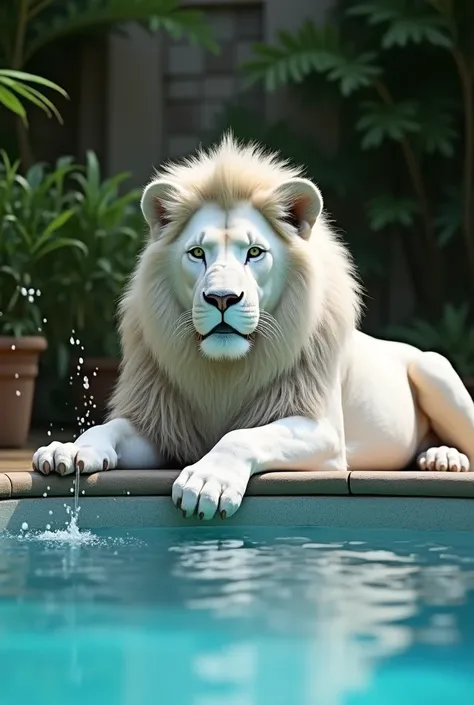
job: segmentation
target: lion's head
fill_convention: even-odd
[[[255,146],[239,146],[231,136],[226,136],[216,148],[162,169],[144,190],[141,206],[151,234],[122,303],[123,372],[112,405],[113,415],[127,415],[150,434],[160,389],[168,385],[165,399],[158,402],[170,412],[171,387],[181,400],[179,404],[189,430],[193,411],[204,414],[195,435],[214,440],[231,425],[256,425],[273,416],[294,413],[318,413],[340,353],[356,324],[359,306],[358,291],[348,253],[329,228],[322,211],[322,197],[317,187],[296,168]],[[142,396],[131,411],[130,395]]]
[[[253,202],[239,198],[233,203],[223,203],[218,191],[213,201],[202,203],[176,233],[175,223],[170,219],[171,234],[167,232],[165,199],[171,195],[178,200],[186,200],[187,195],[177,182],[159,178],[145,189],[142,201],[143,212],[157,241],[149,250],[160,249],[160,235],[166,241],[168,285],[181,308],[180,322],[183,329],[180,336],[193,335],[199,349],[203,355],[215,360],[237,360],[250,352],[258,336],[269,339],[278,337],[278,324],[273,314],[280,304],[291,268],[290,238],[308,238],[321,209],[322,202],[319,191],[311,182],[296,178],[291,178],[267,192],[267,198],[278,201],[292,198],[292,210],[287,214],[282,214],[277,230]]]

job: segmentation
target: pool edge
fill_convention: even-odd
[[[287,497],[281,496],[247,497],[235,516],[224,521],[219,518],[209,522],[201,522],[196,518],[184,519],[174,507],[169,497],[81,497],[80,527],[85,529],[122,528],[213,526],[328,526],[335,527],[470,531],[474,531],[474,504],[471,499],[438,497],[362,496],[343,495],[339,496],[317,496]],[[31,531],[44,530],[49,523],[53,530],[63,528],[68,519],[65,506],[72,506],[72,500],[61,497],[40,499],[5,499],[0,502],[0,531],[19,532],[25,523]]]

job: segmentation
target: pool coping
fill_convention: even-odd
[[[370,471],[328,472],[269,472],[252,478],[243,505],[234,517],[225,521],[233,525],[352,526],[380,528],[403,528],[445,530],[474,530],[474,504],[469,503],[474,497],[474,473],[452,474],[404,470],[399,472]],[[173,526],[210,525],[193,517],[185,520],[170,502],[171,487],[180,471],[174,470],[115,470],[80,477],[81,526],[88,528],[119,526]],[[19,530],[25,521],[31,529],[44,529],[48,522],[52,528],[63,528],[66,518],[64,506],[72,503],[74,476],[43,475],[23,469],[12,462],[12,469],[0,473],[0,530]],[[222,520],[217,519],[211,523],[223,525]]]
[[[413,471],[405,470],[396,472],[378,471],[318,472],[286,471],[267,472],[251,478],[247,492],[247,496],[287,496],[336,495],[444,497],[474,499],[474,473],[446,473]],[[170,496],[173,481],[178,477],[179,470],[159,469],[153,470],[116,470],[84,475],[80,479],[80,492],[87,496],[115,497],[122,496]],[[70,497],[74,484],[74,474],[63,477],[56,474],[45,476],[36,472],[22,470],[12,464],[12,469],[0,472],[0,500],[21,498]]]

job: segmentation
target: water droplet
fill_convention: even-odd
[[[70,489],[71,494],[72,493],[74,492],[74,488],[72,486]]]
[[[13,343],[11,346],[11,350],[15,351],[16,349],[16,347]]]
[[[34,303],[34,297],[32,296],[28,296],[28,300],[30,303]]]
[[[28,293],[30,296],[34,296],[35,292],[36,291],[32,288],[31,287],[28,291]]]
[[[49,530],[51,529],[51,525],[49,524],[50,523],[46,524],[46,529]]]
[[[20,292],[23,296],[27,296],[28,293],[26,288],[25,287],[21,287]]]
[[[21,392],[18,390],[16,390],[16,396],[19,396],[17,397],[21,396]]]
[[[82,490],[81,493],[83,495],[85,495],[85,490]]]
[[[82,365],[84,361],[85,360],[81,357],[79,357],[79,361],[78,359],[80,365]]]
[[[47,432],[48,437],[49,436],[51,436],[51,432],[49,429]]]
[[[17,373],[15,373],[14,377],[16,378],[14,379],[19,379],[19,374]]]
[[[51,510],[49,510],[49,515],[53,515],[53,511]]]
[[[44,492],[43,495],[44,498],[48,497],[47,496],[47,492]]]
[[[47,490],[50,491],[51,488],[49,487],[51,486],[47,486]]]
[[[23,522],[21,527],[24,531],[28,530],[28,524],[27,522]]]
[[[75,343],[74,339],[71,335],[71,337],[69,341],[71,345],[74,345]]]
[[[127,491],[127,495],[130,495],[130,491]]]
[[[80,340],[79,339],[75,339],[77,340],[75,341],[77,345],[80,345]]]

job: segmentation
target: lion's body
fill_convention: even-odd
[[[177,166],[169,166],[146,188],[141,205],[151,234],[121,305],[122,366],[107,425],[87,431],[75,444],[54,444],[37,452],[34,463],[43,471],[71,472],[78,461],[85,472],[118,466],[141,467],[176,460],[186,467],[175,484],[174,503],[207,519],[219,508],[223,516],[236,511],[251,475],[268,469],[402,469],[422,451],[418,463],[423,469],[462,470],[474,461],[474,405],[457,374],[444,358],[402,344],[374,339],[357,331],[361,297],[349,253],[327,224],[318,189],[288,165],[254,147],[242,149],[227,137],[216,149]],[[426,449],[435,438],[456,448]]]
[[[186,167],[170,168],[166,176],[189,188],[171,208],[172,230],[145,249],[121,308],[122,315],[123,371],[111,405],[113,417],[128,418],[166,453],[186,464],[200,458],[227,432],[233,429],[260,426],[279,418],[298,415],[316,418],[323,414],[328,387],[333,380],[342,351],[357,324],[359,312],[359,290],[348,254],[322,217],[317,223],[310,241],[302,248],[299,237],[287,242],[284,233],[280,236],[288,251],[288,271],[276,275],[285,280],[285,287],[274,317],[284,334],[275,340],[257,338],[250,353],[237,361],[216,361],[203,356],[197,347],[193,336],[175,336],[177,321],[184,309],[177,301],[171,253],[186,224],[207,201],[217,204],[228,213],[239,209],[243,197],[264,214],[275,230],[281,229],[279,218],[281,205],[271,194],[273,189],[298,172],[262,156],[254,150],[237,149],[233,143],[225,143],[212,159],[203,159]],[[219,214],[211,211],[205,224],[212,223]]]

